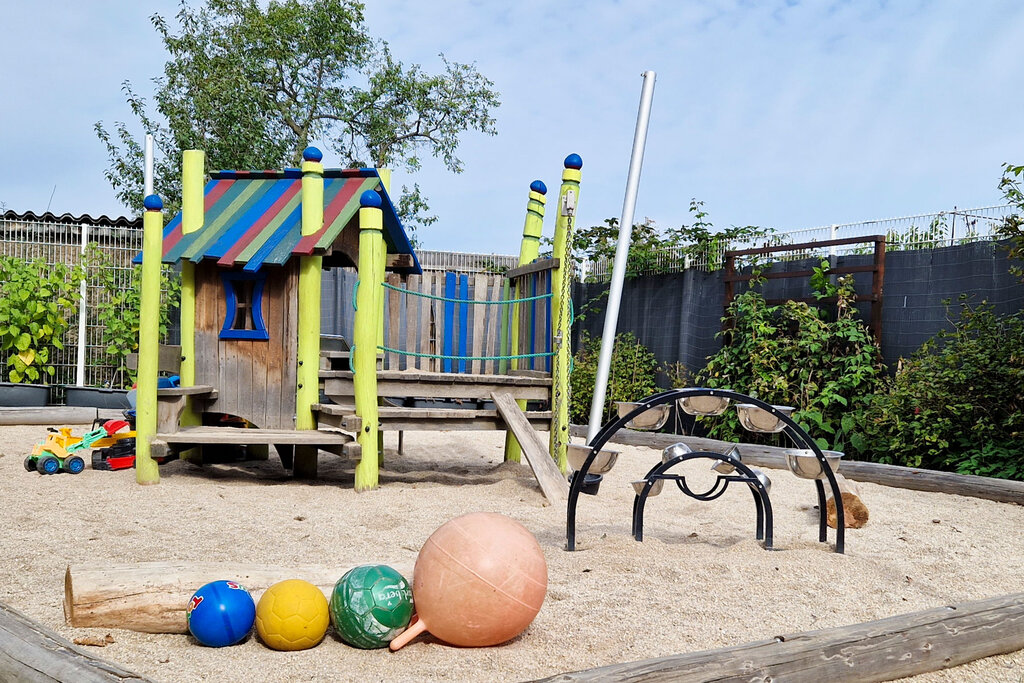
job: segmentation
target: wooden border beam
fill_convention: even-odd
[[[1024,504],[1024,482],[971,475],[966,475],[923,469],[844,459],[838,471],[847,479],[907,489],[967,496],[1008,503]],[[681,441],[696,450],[724,452],[733,446],[739,446],[744,463],[754,466],[788,470],[782,448],[721,441],[683,435],[653,433],[622,429],[614,435],[611,441],[622,444],[663,448]],[[574,425],[571,432],[575,436],[586,436],[586,427]]]
[[[1024,649],[1024,592],[912,613],[854,625],[785,635],[737,646],[612,665],[543,679],[547,683],[634,681],[671,681],[681,683],[712,681],[786,681],[790,683],[818,683],[831,680],[857,682],[886,681],[954,667],[976,660]]]
[[[150,680],[112,663],[93,656],[57,635],[39,623],[0,602],[0,680],[41,682],[56,681],[74,681],[78,683],[107,683],[129,681],[144,682]]]

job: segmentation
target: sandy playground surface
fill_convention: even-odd
[[[565,508],[547,506],[527,466],[502,463],[503,432],[407,432],[404,457],[394,454],[395,434],[386,434],[388,451],[378,490],[357,495],[352,489],[353,463],[321,452],[318,482],[291,481],[274,453],[264,462],[198,466],[177,460],[164,466],[159,486],[138,487],[132,470],[44,476],[24,471],[23,458],[45,435],[45,426],[0,427],[0,495],[6,520],[0,538],[0,600],[68,638],[113,634],[113,645],[85,649],[157,681],[524,680],[615,663],[740,644],[781,634],[850,624],[1024,590],[1024,507],[970,498],[861,484],[872,519],[865,528],[847,532],[847,555],[837,555],[817,540],[814,484],[780,470],[771,470],[776,552],[765,552],[753,538],[754,512],[750,492],[733,487],[711,504],[694,501],[671,488],[648,502],[643,544],[630,538],[631,480],[640,478],[661,457],[658,450],[627,446],[596,497],[582,496],[578,516],[578,552],[564,552]],[[223,650],[201,647],[187,635],[151,635],[122,630],[72,628],[64,624],[62,605],[64,569],[73,563],[212,560],[272,565],[338,564],[338,576],[353,565],[374,561],[413,562],[429,533],[454,516],[477,510],[502,512],[522,522],[539,539],[548,563],[550,589],[539,616],[522,636],[503,646],[462,650],[422,637],[399,652],[357,650],[342,643],[331,631],[316,649],[292,653],[271,651],[254,637]],[[914,681],[1024,681],[1024,650],[919,677]],[[692,475],[706,477],[704,464]]]

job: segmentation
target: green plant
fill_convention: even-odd
[[[999,184],[999,189],[1003,191],[1005,199],[1016,208],[1016,212],[1005,218],[996,231],[1000,237],[1009,240],[1007,247],[1011,261],[1010,272],[1024,282],[1024,268],[1019,263],[1024,260],[1024,192],[1021,188],[1021,177],[1024,172],[1024,166],[1005,163],[1003,167],[1003,174]]]
[[[973,308],[962,295],[958,315],[951,323],[953,330],[939,332],[900,366],[894,377],[855,415],[858,429],[851,440],[854,447],[864,457],[878,462],[1008,478],[1024,478],[1024,440],[1020,439],[1024,425],[1024,311],[1000,318],[985,301]]]
[[[111,365],[117,367],[109,385],[119,388],[130,386],[135,380],[135,372],[129,370],[126,361],[128,354],[137,351],[140,320],[141,288],[141,266],[136,266],[132,269],[130,282],[126,283],[117,275],[118,270],[112,267],[109,258],[94,244],[90,244],[87,258],[94,271],[102,293],[94,306],[96,320],[103,330],[102,342]],[[180,279],[170,266],[163,265],[161,272],[161,303],[159,325],[160,338],[166,338],[171,322],[171,313],[180,303]]]
[[[832,317],[825,309],[794,301],[770,306],[757,289],[758,280],[752,281],[753,287],[735,298],[723,319],[730,327],[722,333],[724,345],[697,375],[696,385],[729,389],[757,397],[770,403],[795,407],[794,418],[821,446],[845,451],[855,427],[850,413],[871,395],[882,374],[880,352],[865,325],[854,317],[854,290],[852,278],[840,278],[837,285],[829,285],[827,277],[827,263],[823,261],[817,281],[819,294],[837,296],[836,313]],[[706,422],[710,434],[718,438],[748,441],[756,437],[741,429],[734,411]]]
[[[657,392],[656,378],[657,362],[652,352],[639,342],[633,334],[628,332],[616,335],[612,356],[602,421],[606,421],[615,414],[613,402],[618,401],[636,401]],[[584,333],[580,348],[575,355],[570,380],[570,421],[580,425],[588,422],[595,386],[601,343],[601,338],[591,338]]]
[[[52,362],[53,349],[63,349],[63,336],[68,327],[68,316],[76,311],[74,299],[84,274],[82,267],[62,264],[48,265],[41,259],[29,260],[8,256],[0,256],[0,350],[4,357],[7,378],[14,383],[35,382],[55,374]]]

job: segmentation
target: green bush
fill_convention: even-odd
[[[1001,318],[995,315],[991,306],[984,302],[972,308],[962,295],[959,313],[952,331],[943,331],[923,344],[856,416],[859,430],[850,441],[861,456],[877,462],[1005,478],[1024,479],[1024,442],[1021,438],[1024,415],[1024,311]]]
[[[839,278],[838,286],[828,283],[827,262],[822,262],[811,281],[822,297],[833,296],[837,298],[835,317],[818,307],[791,300],[779,305],[769,305],[755,287],[733,299],[724,319],[731,327],[723,333],[724,345],[697,375],[695,381],[698,386],[727,389],[754,396],[769,403],[796,407],[793,417],[822,447],[845,451],[855,427],[851,413],[872,394],[883,373],[880,352],[865,325],[855,318],[853,304],[855,297],[852,278]],[[729,411],[722,416],[701,420],[713,437],[728,440],[775,442],[779,437],[756,437],[740,427],[735,411]]]
[[[632,333],[623,333],[616,336],[612,356],[602,422],[607,422],[615,413],[613,401],[635,401],[646,397],[658,391],[655,379],[658,364],[653,353],[638,341]],[[576,424],[587,424],[594,392],[601,344],[601,338],[591,338],[584,332],[580,348],[574,358],[572,371],[570,375],[570,421]]]
[[[103,293],[95,307],[95,313],[98,324],[103,328],[102,342],[110,363],[117,368],[109,383],[116,388],[130,387],[134,383],[136,373],[127,368],[127,355],[138,350],[141,301],[141,266],[134,266],[128,287],[120,280],[108,257],[94,243],[89,246],[87,258],[94,270]],[[180,300],[180,276],[169,266],[163,265],[161,269],[161,302],[159,324],[160,339],[166,339],[171,323],[171,312],[178,307]]]
[[[81,267],[61,264],[47,265],[42,259],[26,260],[16,257],[0,256],[0,345],[5,371],[1,374],[14,383],[43,381],[56,373],[51,358],[53,351],[63,349],[63,336],[69,325],[68,317],[76,314],[78,289],[84,273]]]

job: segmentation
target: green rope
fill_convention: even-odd
[[[525,358],[545,357],[554,355],[554,352],[511,355],[485,356],[469,356],[447,355],[431,354],[421,353],[396,349],[385,346],[377,346],[378,349],[386,352],[422,358],[430,358],[448,360],[463,360],[476,361],[505,360]]]
[[[523,303],[545,298],[549,298],[553,295],[549,293],[531,297],[498,301],[481,301],[457,298],[451,298],[414,291],[394,286],[385,282],[382,284],[385,288],[410,295],[417,296],[440,301],[470,304],[474,304],[489,305]]]

